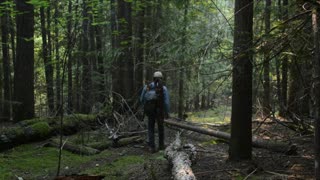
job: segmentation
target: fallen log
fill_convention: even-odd
[[[96,142],[88,144],[86,145],[95,149],[102,150],[112,147],[119,147],[129,145],[129,144],[142,142],[144,140],[139,136],[131,136],[133,137],[122,138],[117,140],[116,142],[114,141],[109,140],[109,141]]]
[[[1,132],[0,133],[0,151],[6,150],[25,143],[39,141],[47,139],[54,135],[58,134],[60,131],[60,120],[57,116],[56,118],[38,118],[27,120],[21,121],[15,124],[15,127],[9,128]],[[63,129],[62,131],[64,135],[70,135],[78,132],[83,129],[94,128],[97,123],[96,119],[94,115],[83,115],[79,114],[79,115],[66,116],[63,120]]]
[[[100,153],[100,151],[96,149],[89,147],[81,145],[76,145],[70,142],[65,142],[62,147],[63,150],[66,150],[76,154],[85,155],[93,155],[99,153]],[[60,145],[59,140],[55,139],[53,139],[44,145],[44,147],[55,147],[60,148]]]
[[[191,168],[192,163],[195,159],[196,155],[196,151],[194,146],[190,144],[188,144],[184,146],[181,145],[180,135],[178,132],[175,141],[170,144],[165,150],[165,156],[172,165],[172,174],[174,178],[174,180],[196,180],[196,178]]]
[[[284,153],[288,155],[292,155],[297,153],[297,146],[293,144],[287,144],[260,139],[256,137],[252,137],[252,143],[253,147],[259,148],[263,148],[278,152]],[[212,136],[223,139],[229,141],[231,137],[232,136],[228,133],[223,132],[215,130],[202,128],[203,127],[198,127],[189,122],[188,121],[189,125],[183,122],[170,119],[163,120],[166,124],[189,130],[203,134]]]

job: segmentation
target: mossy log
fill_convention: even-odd
[[[18,145],[30,142],[39,141],[47,139],[54,135],[59,134],[60,130],[60,121],[59,116],[55,118],[37,118],[18,122],[15,127],[9,128],[2,132],[0,132],[0,151],[12,148]],[[89,128],[93,129],[97,127],[96,119],[94,115],[74,115],[70,116],[65,116],[63,120],[62,134],[66,135],[70,135],[78,132],[83,129],[89,129]]]
[[[277,142],[260,139],[256,137],[252,137],[252,143],[253,147],[259,148],[263,148],[268,149],[272,151],[284,153],[288,155],[296,154],[297,152],[297,146],[293,144],[288,144]],[[190,123],[187,124],[181,121],[171,120],[173,119],[168,119],[164,121],[166,124],[185,129],[189,130],[203,134],[212,136],[223,139],[229,141],[231,137],[232,136],[228,133],[223,132],[210,129],[206,129],[201,127],[199,127]]]
[[[30,142],[47,139],[48,138],[52,135],[52,129],[47,122],[39,122],[23,127],[15,127],[8,129],[1,133],[0,138],[0,150],[3,150],[11,148],[17,145],[25,143]]]
[[[196,153],[195,147],[194,146],[190,144],[183,146],[182,146],[179,133],[178,133],[174,142],[171,143],[165,150],[165,156],[168,160],[172,166],[172,174],[174,179],[177,180],[196,180],[196,178],[192,170],[191,166],[193,161],[195,161]]]
[[[100,153],[100,151],[96,149],[89,147],[81,145],[76,145],[70,142],[67,142],[63,143],[62,149],[65,150],[69,151],[76,154],[85,155],[93,155],[99,153]],[[58,139],[51,139],[51,140],[43,146],[48,147],[55,147],[60,148],[60,143]]]

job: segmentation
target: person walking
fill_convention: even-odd
[[[169,94],[167,88],[163,84],[162,80],[163,76],[160,71],[156,71],[153,75],[153,81],[149,84],[144,86],[140,97],[140,101],[144,106],[144,112],[148,118],[148,141],[149,151],[153,153],[156,152],[154,135],[155,123],[157,122],[158,126],[159,144],[158,150],[162,150],[165,148],[164,143],[164,118],[169,118],[169,109],[170,105],[169,100]]]

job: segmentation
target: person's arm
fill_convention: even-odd
[[[141,93],[140,98],[140,103],[144,104],[144,98],[146,91],[147,86],[144,86],[144,87]]]
[[[169,94],[167,89],[164,85],[163,89],[164,97],[164,102],[165,112],[168,116],[170,108],[170,103]]]

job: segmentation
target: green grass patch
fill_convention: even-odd
[[[213,139],[211,139],[211,140],[203,142],[203,143],[200,144],[202,145],[215,145],[219,143],[217,140]]]
[[[203,123],[222,124],[229,123],[231,118],[231,107],[227,106],[219,106],[219,107],[212,109],[204,111],[201,111],[188,113],[188,120],[190,120],[192,122]]]
[[[58,148],[42,147],[35,147],[32,145],[23,145],[16,148],[5,153],[0,153],[0,179],[16,179],[15,176],[22,177],[28,179],[33,179],[39,176],[44,176],[50,173],[55,173],[57,168],[58,162]],[[108,151],[95,156],[83,156],[77,155],[63,150],[62,155],[62,161],[61,168],[68,166],[69,168],[78,166],[83,163],[90,161],[92,158],[96,158],[98,156],[104,156],[108,155]]]
[[[117,180],[122,179],[124,180],[129,178],[128,175],[127,173],[126,175],[127,170],[133,165],[140,164],[144,162],[145,162],[145,157],[141,156],[121,156],[120,158],[113,161],[113,162],[102,165],[101,166],[90,169],[87,170],[83,172],[84,174],[97,175],[104,175],[105,177],[105,179],[112,180]]]

